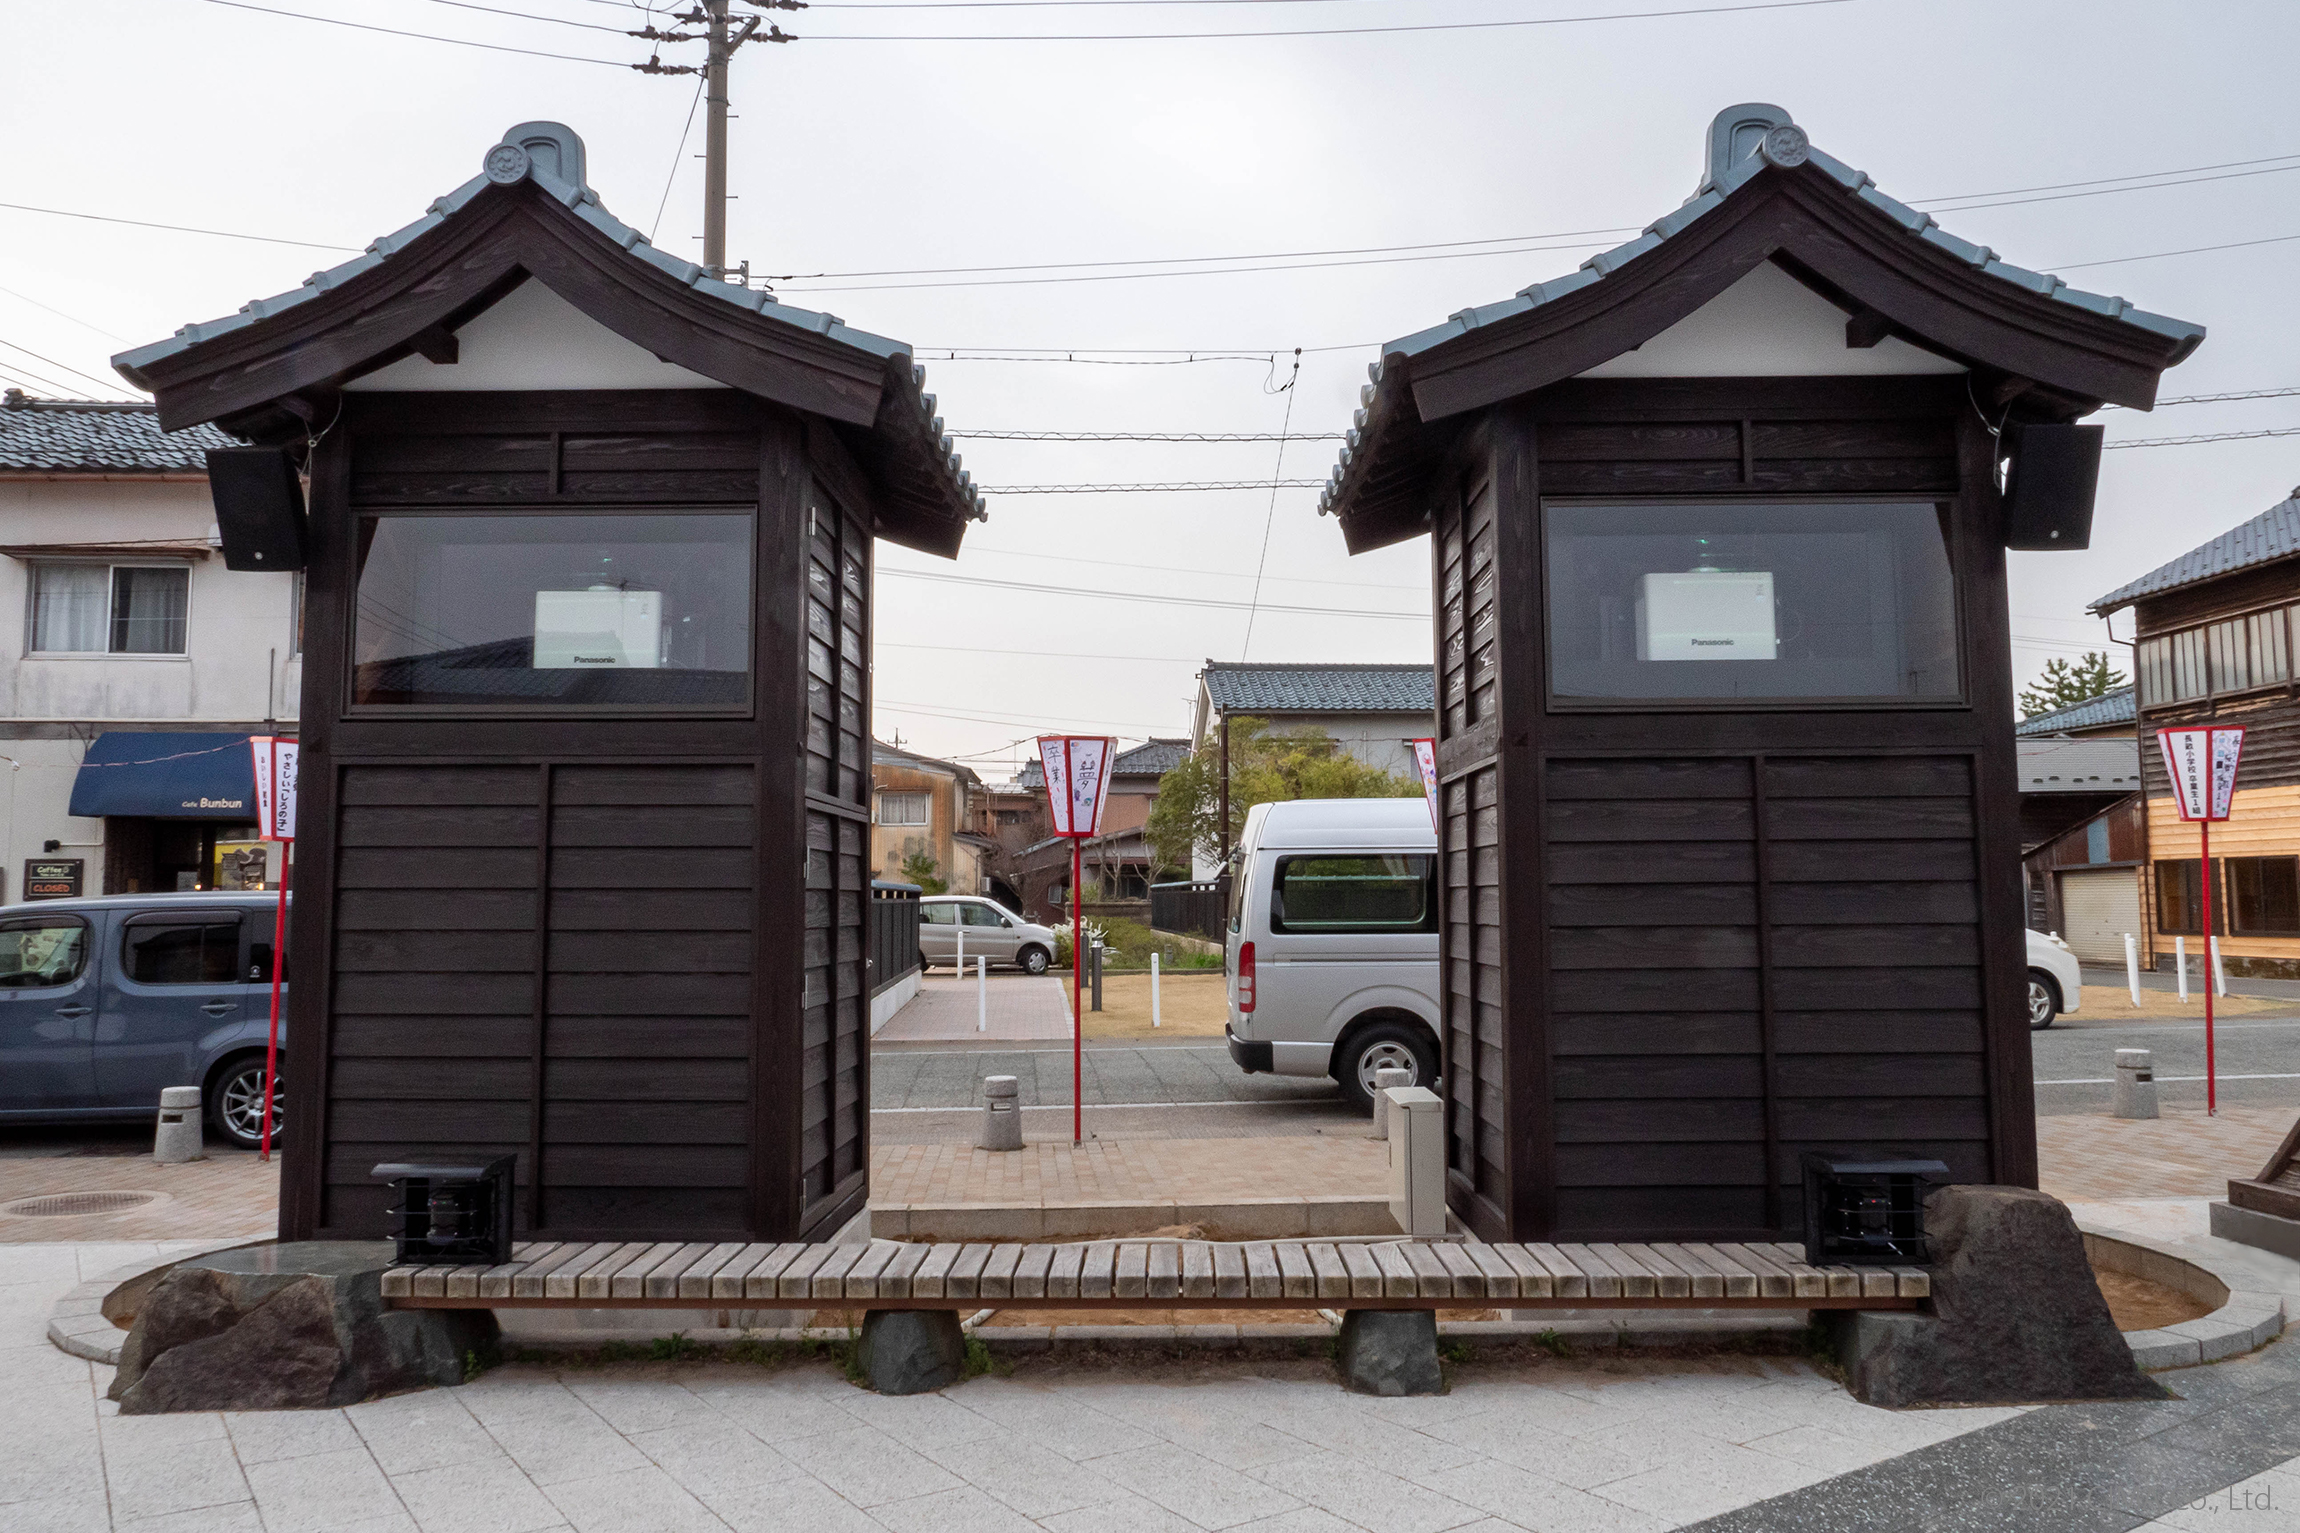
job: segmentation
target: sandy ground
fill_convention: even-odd
[[[2201,1022],[2205,1006],[2200,979],[2184,1005],[2175,993],[2142,989],[2140,1006],[2135,1009],[2125,986],[2082,986],[2080,1009],[2065,1021],[2070,1024],[2095,1024],[2138,1019],[2192,1019]],[[2287,999],[2231,995],[2214,998],[2215,1016],[2290,1014],[2300,1010],[2300,1003]]]
[[[1167,1037],[1220,1037],[1228,1020],[1225,978],[1221,970],[1166,972],[1160,979],[1160,1027],[1152,1029],[1149,975],[1105,975],[1103,988],[1104,1010],[1085,1013],[1085,1036],[1090,1039],[1151,1039]]]

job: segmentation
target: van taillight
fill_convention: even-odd
[[[1256,1002],[1255,985],[1256,967],[1254,942],[1246,941],[1239,946],[1237,966],[1237,1003],[1240,1013],[1250,1013],[1254,1011]]]

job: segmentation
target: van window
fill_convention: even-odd
[[[952,904],[922,903],[920,907],[920,919],[923,924],[954,927],[959,924],[957,916],[957,907]]]
[[[122,941],[122,969],[131,982],[150,985],[226,984],[236,982],[240,950],[240,921],[237,915],[189,914],[134,918],[127,926]]]
[[[84,968],[88,929],[82,920],[66,916],[18,919],[0,923],[0,988],[34,988],[67,984],[77,979]]]
[[[1436,931],[1432,856],[1396,855],[1311,855],[1283,857],[1279,862],[1273,886],[1271,924],[1273,932],[1314,933],[1408,933]]]

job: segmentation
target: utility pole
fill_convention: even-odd
[[[728,0],[699,0],[692,10],[674,19],[680,27],[701,29],[665,33],[651,26],[629,35],[656,42],[705,41],[708,50],[703,66],[663,65],[658,56],[632,68],[650,74],[703,74],[706,122],[703,251],[702,266],[713,275],[724,279],[737,270],[747,282],[748,263],[732,269],[726,260],[726,219],[728,155],[727,131],[730,103],[728,63],[739,48],[755,38],[778,43],[792,42],[795,37],[772,25],[760,32],[762,17],[748,16],[732,31]],[[806,9],[806,0],[743,0],[758,9]]]

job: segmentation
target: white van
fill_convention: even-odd
[[[1246,1072],[1335,1078],[1348,1096],[1370,1112],[1376,1069],[1407,1068],[1415,1085],[1434,1086],[1441,1068],[1436,840],[1425,799],[1306,800],[1259,805],[1249,811],[1234,862],[1225,959],[1229,995],[1228,1046],[1233,1060]]]

